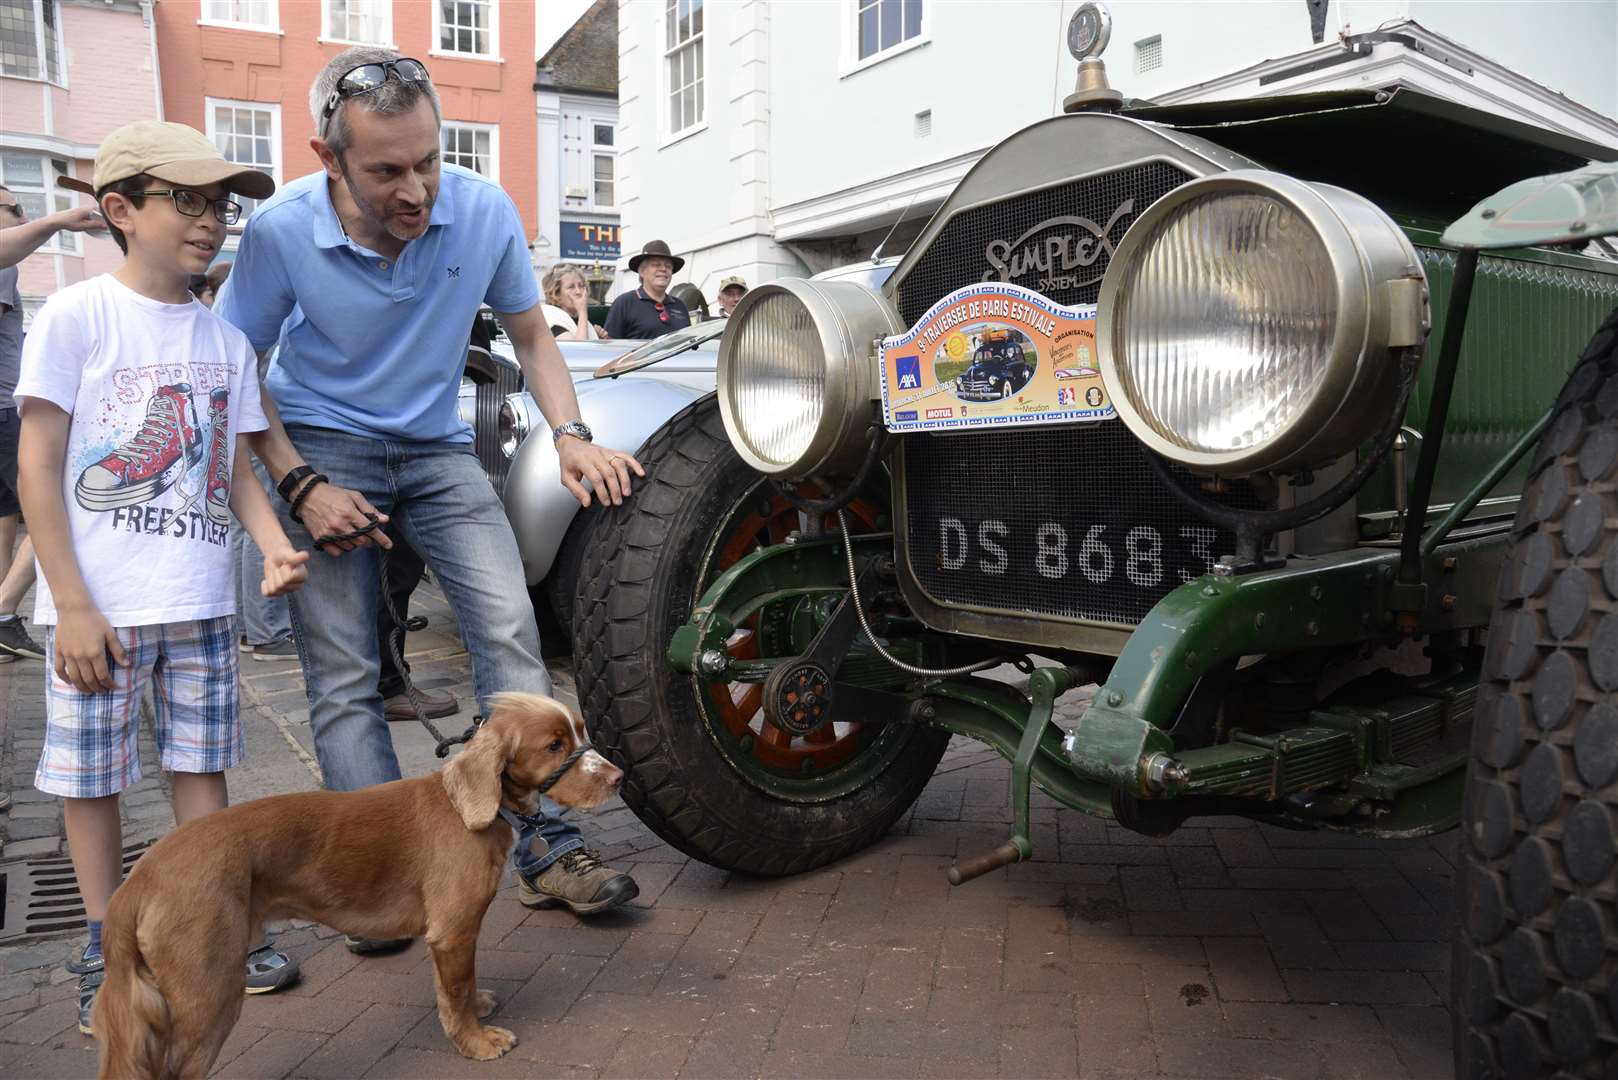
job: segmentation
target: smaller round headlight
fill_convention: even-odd
[[[721,341],[717,366],[717,385],[722,418],[733,446],[749,466],[767,475],[796,478],[854,470],[866,450],[864,434],[880,394],[872,342],[902,330],[897,315],[880,295],[854,282],[786,280],[751,289],[734,311]]]
[[[497,433],[501,452],[507,459],[512,458],[528,433],[528,422],[527,411],[521,399],[521,395],[514,394],[507,397],[502,403],[498,411]]]

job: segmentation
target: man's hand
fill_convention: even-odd
[[[264,552],[264,567],[261,593],[266,597],[280,596],[300,589],[308,578],[307,563],[310,557],[308,552],[296,550],[287,544],[283,548]]]
[[[311,536],[318,541],[320,537],[351,532],[372,525],[365,533],[354,538],[322,546],[322,550],[333,556],[374,543],[386,550],[393,545],[381,528],[388,522],[387,516],[379,514],[360,493],[324,481],[316,486],[301,503],[300,511],[305,527]]]
[[[587,508],[591,503],[591,490],[585,487],[584,480],[588,482],[603,502],[609,501],[614,505],[621,505],[624,498],[631,494],[630,471],[641,477],[645,476],[644,469],[632,455],[592,444],[565,434],[557,445],[563,485]]]
[[[93,207],[77,207],[48,215],[45,220],[51,223],[56,229],[74,232],[98,232],[107,230],[107,223],[98,210]]]
[[[127,666],[127,656],[113,628],[99,610],[93,607],[60,610],[54,645],[54,667],[57,675],[82,693],[92,694],[112,690],[115,685],[108,659],[109,651],[113,665]]]

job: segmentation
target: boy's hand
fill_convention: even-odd
[[[264,575],[261,584],[261,592],[266,597],[275,597],[300,589],[308,577],[307,564],[310,552],[295,550],[288,544],[282,548],[264,552]]]
[[[92,694],[112,690],[115,685],[108,659],[110,652],[113,665],[122,666],[128,663],[125,651],[114,630],[104,616],[94,606],[78,610],[59,611],[59,620],[55,636],[54,655],[56,675],[81,692]]]

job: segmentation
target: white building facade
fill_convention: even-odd
[[[711,298],[720,277],[738,272],[753,284],[869,257],[879,244],[897,254],[982,153],[1013,131],[1058,112],[1077,75],[1064,33],[1079,0],[1008,0],[982,4],[908,0],[822,0],[816,2],[620,0],[617,197],[626,254],[657,237],[689,260],[682,274]],[[1105,56],[1112,84],[1127,96],[1166,103],[1381,85],[1397,81],[1507,116],[1618,147],[1618,4],[1545,0],[1472,5],[1429,0],[1358,0],[1328,4],[1318,44],[1310,4],[1295,2],[1118,2],[1110,4],[1114,30]]]
[[[597,300],[607,299],[620,255],[617,170],[618,72],[617,0],[597,0],[537,63],[535,88],[538,135],[538,232],[531,261],[539,274],[561,261],[581,266]]]

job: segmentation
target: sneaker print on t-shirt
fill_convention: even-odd
[[[83,466],[73,489],[77,503],[86,510],[110,513],[112,527],[132,532],[193,538],[221,546],[228,542],[230,470],[229,388],[221,384],[206,394],[205,420],[200,417],[195,393],[190,382],[176,381],[159,386],[146,401],[143,422],[133,431],[110,432],[109,440],[82,449]],[[130,379],[114,379],[122,398],[137,383]]]

